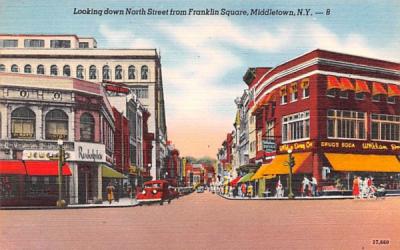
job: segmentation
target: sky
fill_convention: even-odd
[[[227,134],[232,131],[236,110],[234,99],[242,95],[247,86],[242,79],[248,67],[274,67],[287,61],[317,48],[400,62],[400,1],[394,1],[260,1],[194,1],[140,1],[118,1],[114,0],[100,1],[49,0],[19,1],[0,0],[0,33],[21,34],[73,34],[96,37],[98,48],[156,48],[160,51],[162,65],[168,137],[180,152],[181,156],[215,156]],[[188,15],[184,16],[170,15],[107,15],[103,13],[107,8],[111,10],[139,9],[176,10],[194,10],[212,9],[219,10],[223,9],[235,11],[257,9],[288,10],[311,9],[309,16],[264,16],[242,15],[238,16],[216,15],[201,16]],[[104,10],[102,15],[73,14],[86,9]]]

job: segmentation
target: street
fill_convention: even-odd
[[[315,201],[252,201],[244,200],[230,201],[207,192],[203,193],[194,193],[162,206],[157,204],[126,208],[69,209],[61,210],[0,210],[0,243],[2,249],[206,249],[372,249],[400,249],[400,198],[387,198],[383,200],[337,200]]]

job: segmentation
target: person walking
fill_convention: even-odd
[[[245,197],[247,193],[246,190],[247,190],[246,185],[247,184],[243,183],[241,185],[242,197]]]
[[[276,185],[276,192],[275,197],[279,198],[283,197],[283,187],[279,176],[279,179]]]
[[[113,199],[114,199],[114,191],[115,187],[113,185],[111,181],[110,181],[107,187],[106,188],[107,192],[107,196],[109,203],[110,204],[111,204]]]
[[[352,191],[353,189],[352,193],[355,199],[358,198],[359,198],[360,193],[359,186],[359,180],[357,176],[354,176],[353,183],[353,187]]]
[[[307,196],[308,194],[310,182],[308,178],[305,175],[304,178],[302,182],[302,198],[305,194]]]
[[[313,197],[317,196],[317,188],[318,182],[317,184],[317,179],[313,176],[311,181],[312,191],[312,196],[315,196]]]
[[[253,185],[250,183],[252,182],[250,182],[247,188],[247,194],[249,198],[252,198],[253,194]]]

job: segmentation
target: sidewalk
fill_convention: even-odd
[[[331,196],[326,196],[308,197],[304,197],[298,196],[300,197],[295,197],[294,200],[339,200],[350,199],[354,199],[354,197],[352,196],[337,196],[329,195]],[[246,201],[253,200],[289,200],[288,197],[276,198],[278,197],[254,197],[250,198],[246,197],[233,197],[220,194],[216,194],[223,198],[230,200],[248,200]],[[400,195],[390,194],[385,196],[385,198],[392,197],[397,197]]]

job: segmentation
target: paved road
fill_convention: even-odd
[[[128,208],[71,209],[67,210],[36,210],[0,211],[0,249],[7,249],[174,249],[333,249],[400,249],[400,198],[389,198],[385,200],[355,201],[351,200],[307,201],[230,201],[208,193],[195,193],[163,206],[157,205]],[[389,240],[389,245],[373,245],[373,240]]]

